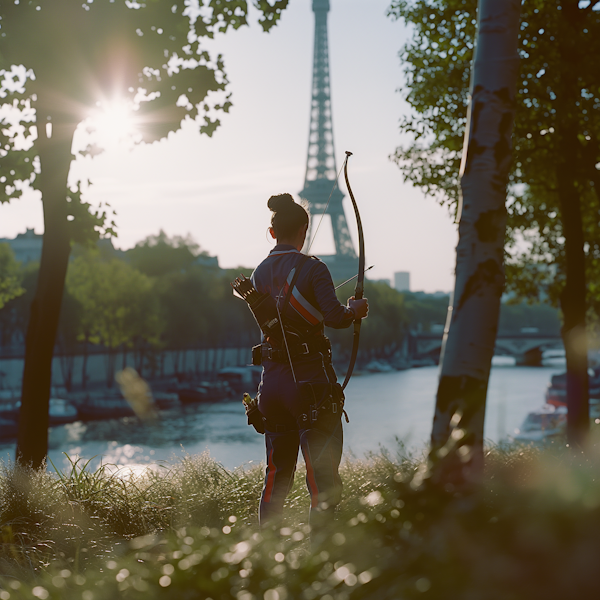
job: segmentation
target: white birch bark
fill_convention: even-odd
[[[461,465],[469,465],[476,473],[482,465],[483,429],[487,388],[498,325],[500,301],[504,286],[503,256],[506,227],[506,190],[511,159],[511,139],[515,108],[516,85],[518,73],[518,41],[520,0],[479,0],[477,37],[471,87],[471,96],[460,177],[462,197],[458,215],[459,223],[455,287],[449,310],[442,351],[440,375],[432,433],[432,459],[443,457],[454,447]]]

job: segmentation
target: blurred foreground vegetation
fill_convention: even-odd
[[[581,456],[560,448],[545,450],[499,447],[488,450],[484,480],[461,491],[434,485],[422,459],[406,454],[401,447],[396,456],[385,453],[362,460],[350,460],[343,465],[344,499],[338,511],[336,527],[325,544],[311,551],[308,540],[307,515],[309,502],[301,471],[287,502],[287,521],[277,534],[259,533],[255,519],[262,481],[262,466],[228,471],[205,455],[190,457],[154,471],[134,472],[105,466],[94,471],[79,463],[66,473],[31,472],[9,465],[0,474],[0,513],[3,543],[0,552],[0,598],[108,600],[114,598],[230,599],[245,600],[326,600],[424,598],[481,599],[596,598],[600,527],[600,455]]]

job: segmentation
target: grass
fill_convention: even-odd
[[[495,447],[488,452],[485,479],[466,493],[435,487],[426,477],[422,458],[408,455],[402,447],[396,454],[383,453],[343,464],[344,499],[338,510],[337,525],[324,546],[310,553],[307,528],[308,498],[301,468],[286,506],[287,520],[282,530],[274,535],[258,532],[256,514],[263,476],[262,468],[228,471],[205,454],[186,458],[156,472],[150,470],[140,476],[122,474],[108,464],[96,470],[78,461],[65,472],[30,471],[6,464],[0,473],[0,600],[15,599],[107,600],[115,598],[231,600],[398,600],[421,598],[478,600],[598,598],[596,566],[600,559],[600,457],[592,453],[583,458],[559,449],[541,451],[516,447]]]

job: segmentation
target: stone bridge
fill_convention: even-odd
[[[521,332],[507,333],[499,333],[496,340],[495,355],[503,355],[514,356],[518,365],[540,365],[543,352],[547,350],[560,350],[564,348],[561,336],[553,333],[535,332]],[[439,333],[411,333],[409,339],[409,353],[414,358],[431,358],[439,360],[443,334]]]

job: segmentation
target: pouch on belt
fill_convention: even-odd
[[[298,417],[297,422],[300,429],[307,429],[315,427],[324,431],[331,432],[338,424],[343,411],[344,397],[340,384],[332,384],[328,382],[315,382],[306,381],[297,383],[303,405],[308,409]]]

